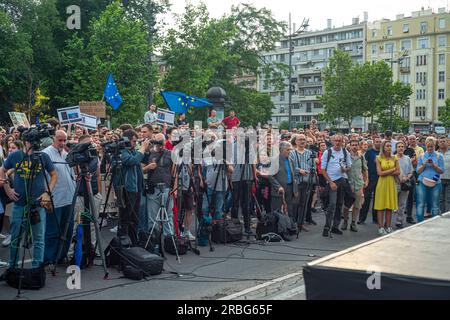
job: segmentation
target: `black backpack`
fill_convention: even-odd
[[[173,238],[175,241],[176,246],[177,244],[178,255],[185,255],[187,252],[189,248],[189,240],[183,237],[177,238],[179,237],[175,236]],[[176,255],[176,252],[172,238],[170,235],[168,235],[164,237],[164,251],[172,255]]]
[[[278,218],[276,214],[270,213],[266,213],[261,216],[260,222],[259,220],[256,228],[257,240],[266,240],[269,242],[278,242],[282,239],[278,236],[275,235],[278,234]]]
[[[0,281],[6,281],[10,287],[18,289],[20,284],[21,289],[30,290],[38,290],[44,287],[46,279],[46,274],[45,270],[43,266],[29,269],[13,268],[7,269],[5,273],[1,276]],[[20,281],[21,277],[22,279],[21,284]]]

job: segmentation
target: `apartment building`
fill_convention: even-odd
[[[366,56],[368,61],[374,61],[385,60],[392,68],[394,80],[399,80],[404,83],[412,84],[413,92],[408,106],[400,106],[400,115],[410,121],[410,131],[419,131],[428,132],[438,123],[438,116],[440,108],[445,105],[445,99],[450,97],[449,93],[450,89],[450,13],[446,12],[445,8],[440,8],[436,14],[432,9],[416,11],[409,18],[399,14],[394,21],[386,20],[377,21],[367,25],[367,35]]]
[[[362,63],[365,58],[365,42],[367,14],[365,14],[364,22],[360,22],[357,18],[353,19],[353,24],[337,28],[333,27],[330,19],[326,29],[319,31],[307,31],[296,36],[292,37],[293,52],[291,61],[292,67],[291,87],[292,97],[291,107],[292,115],[291,121],[293,126],[301,126],[310,123],[311,119],[316,118],[324,111],[323,106],[317,98],[323,91],[323,83],[321,77],[322,69],[326,67],[334,49],[338,49],[348,52],[356,63]],[[271,124],[277,127],[281,122],[289,120],[289,80],[287,76],[285,90],[279,91],[270,86],[264,76],[259,76],[258,81],[258,91],[270,93],[275,108],[273,112]],[[273,52],[266,52],[262,54],[262,59],[268,63],[276,61],[289,65],[289,38],[285,38]],[[356,118],[352,125],[356,128],[366,129],[367,125],[363,118]],[[344,128],[348,125],[343,121],[339,125]],[[326,127],[325,123],[318,124]]]

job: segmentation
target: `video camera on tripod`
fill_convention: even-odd
[[[90,141],[85,143],[77,144],[72,147],[66,158],[66,161],[70,167],[80,166],[85,164],[89,164],[92,160],[99,156],[94,145]]]
[[[126,137],[124,137],[120,139],[115,141],[101,143],[101,146],[105,149],[105,153],[112,154],[119,154],[121,150],[129,148],[131,148],[131,144],[130,140]]]
[[[33,149],[35,150],[39,149],[41,143],[41,139],[53,136],[55,135],[55,129],[48,124],[38,124],[30,128],[23,127],[19,127],[18,130],[21,134],[21,139],[30,143]]]

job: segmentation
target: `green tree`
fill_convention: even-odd
[[[77,103],[81,100],[98,100],[102,99],[104,88],[109,71],[113,73],[118,88],[124,102],[118,110],[112,112],[113,125],[129,122],[135,124],[142,121],[145,108],[147,91],[152,79],[147,67],[147,56],[150,51],[144,22],[136,20],[127,14],[120,2],[116,1],[107,6],[98,19],[93,19],[89,28],[89,35],[87,45],[78,35],[74,35],[68,43],[64,56],[65,63],[70,69],[66,80],[71,86],[71,103]]]
[[[445,102],[445,106],[440,109],[439,120],[448,131],[450,127],[450,99],[447,99]]]

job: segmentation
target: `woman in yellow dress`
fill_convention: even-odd
[[[398,160],[396,156],[392,155],[392,145],[390,141],[385,140],[382,144],[380,154],[376,159],[377,173],[379,177],[375,194],[374,209],[377,210],[377,217],[379,226],[378,235],[385,235],[392,232],[391,224],[392,216],[392,211],[398,209],[398,204],[396,182],[395,177],[400,174],[400,168]],[[384,219],[384,212],[386,212],[386,219]]]

